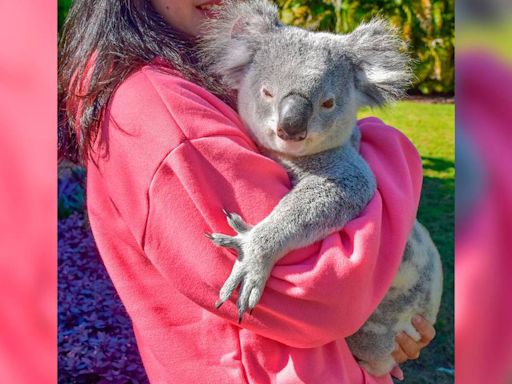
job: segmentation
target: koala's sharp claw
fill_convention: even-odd
[[[226,209],[222,209],[222,211],[227,218],[230,219],[231,219],[231,213],[229,213]]]
[[[254,309],[255,308],[251,308],[249,312],[250,315],[252,316]]]
[[[238,259],[236,260],[228,277],[225,281],[219,292],[219,300],[216,304],[216,308],[220,307],[220,303],[229,300],[239,286],[237,303],[238,315],[238,323],[242,322],[244,314],[249,311],[252,315],[252,309],[256,306],[262,294],[271,269],[273,265],[271,258],[261,256],[250,246],[254,240],[251,236],[252,226],[248,225],[238,214],[225,212],[228,224],[239,233],[235,236],[231,236],[218,233],[211,234],[212,240],[216,245],[223,247],[233,248],[238,251]]]
[[[228,213],[227,219],[229,226],[235,230],[238,234],[243,234],[249,231],[252,227],[252,226],[246,223],[238,214],[234,213]]]
[[[210,234],[206,232],[204,232],[204,236],[210,240],[213,240],[213,236]]]
[[[215,308],[218,309],[224,304],[224,301],[218,300],[215,304]]]
[[[235,237],[221,234],[217,233],[214,233],[207,236],[210,240],[218,246],[222,247],[235,249],[240,250],[240,240]]]

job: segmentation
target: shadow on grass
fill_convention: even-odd
[[[446,171],[455,167],[455,165],[453,161],[449,161],[445,159],[441,158],[422,156],[423,166],[424,169],[428,169],[441,172]]]

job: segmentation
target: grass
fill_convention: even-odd
[[[418,218],[428,229],[441,254],[444,270],[444,290],[440,313],[435,327],[437,332],[435,340],[423,351],[419,360],[406,363],[403,368],[405,375],[404,384],[442,384],[453,383],[454,353],[454,245],[454,104],[430,104],[418,102],[404,101],[384,109],[367,109],[360,112],[359,117],[376,116],[380,118],[387,124],[393,126],[406,134],[419,150],[423,162],[424,180]]]

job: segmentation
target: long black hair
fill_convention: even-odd
[[[154,9],[149,0],[74,0],[63,28],[59,44],[59,158],[65,157],[74,161],[86,161],[100,130],[101,119],[113,93],[127,77],[142,66],[151,63],[159,56],[166,64],[162,67],[177,69],[185,78],[202,86],[232,105],[227,93],[219,82],[210,76],[202,68],[196,54],[195,43],[193,39],[172,28]]]

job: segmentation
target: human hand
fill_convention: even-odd
[[[404,332],[397,334],[396,338],[397,346],[395,350],[392,354],[393,357],[398,364],[402,364],[408,360],[414,360],[419,358],[421,350],[427,346],[434,338],[436,333],[432,324],[420,316],[414,316],[412,323],[422,338],[417,342]],[[391,371],[391,375],[399,380],[403,380],[404,376],[402,371],[398,365]]]

